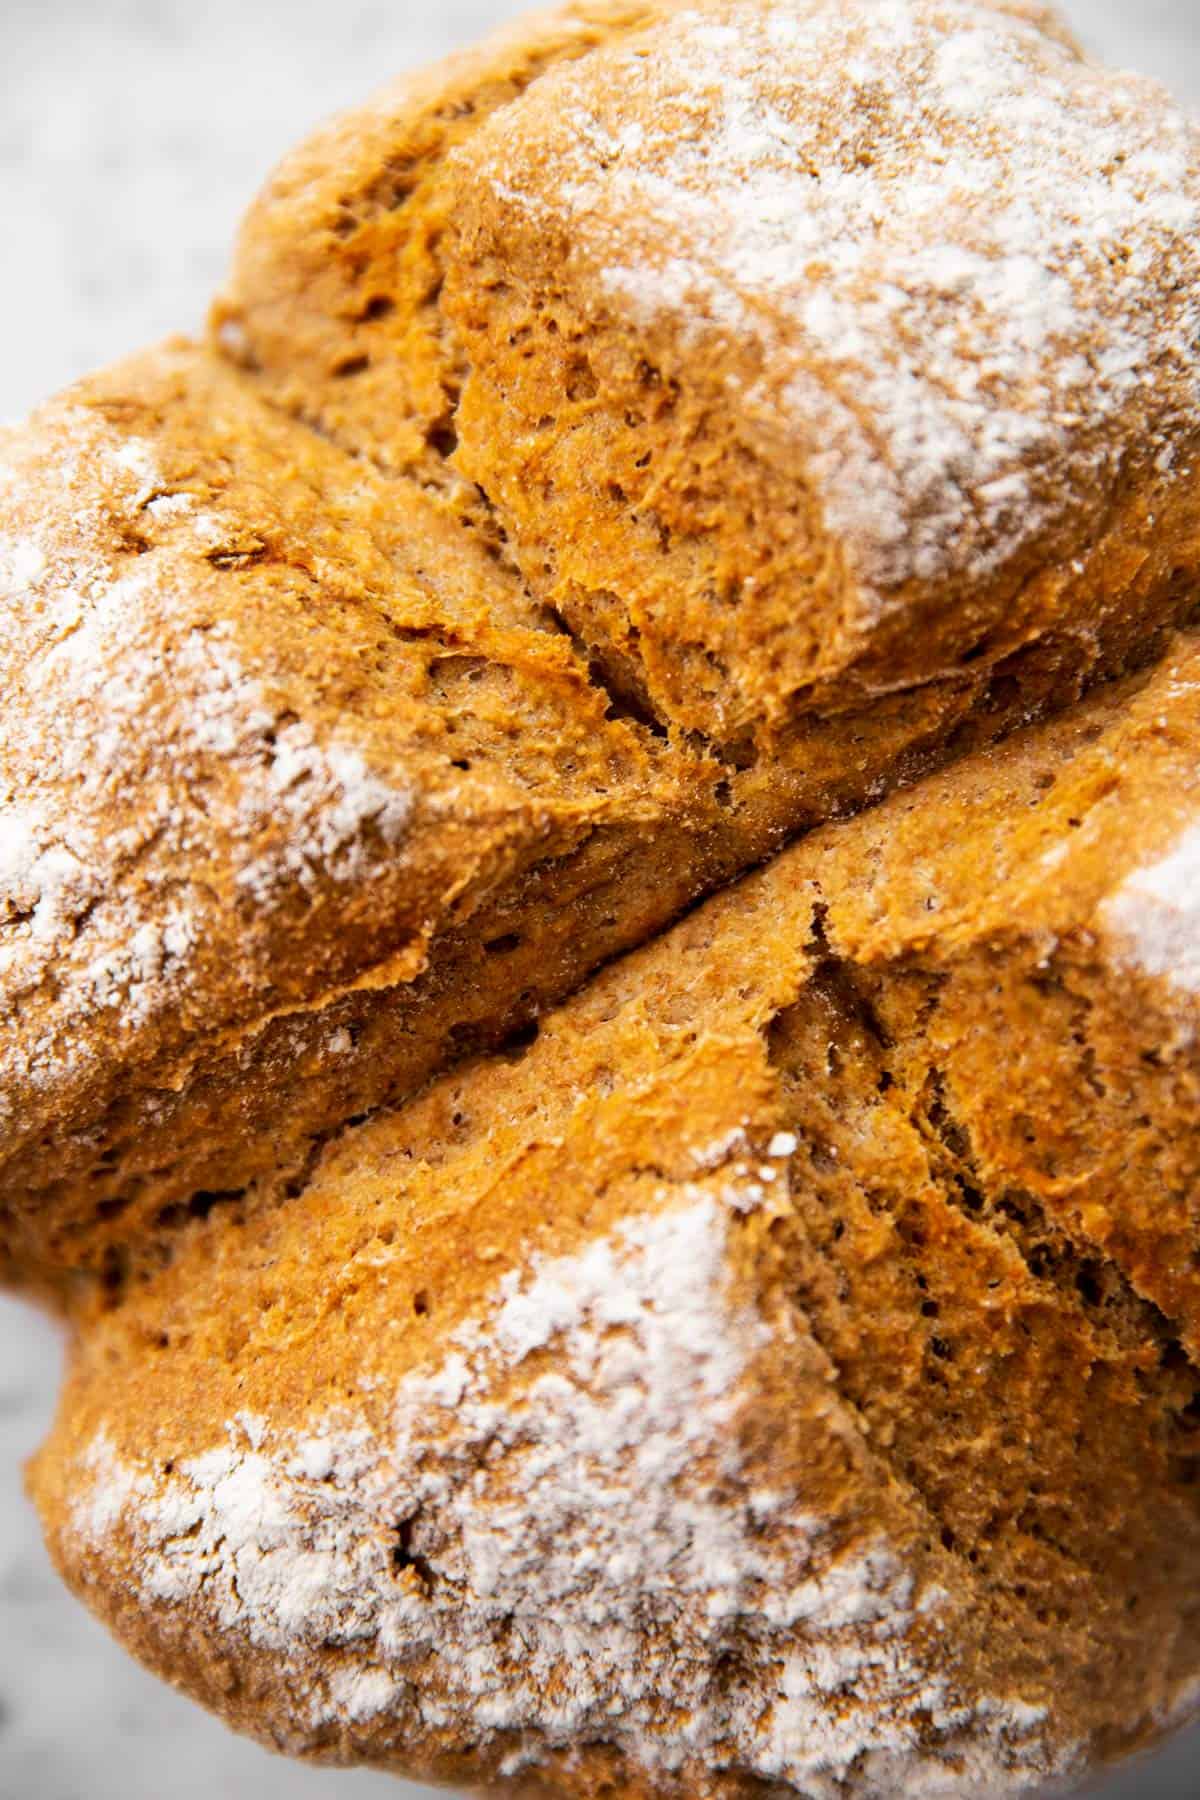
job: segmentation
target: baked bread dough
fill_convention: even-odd
[[[1022,646],[1194,586],[1198,558],[1197,383],[1200,301],[1198,129],[1156,84],[1098,68],[1043,7],[989,0],[891,0],[885,5],[809,0],[671,0],[552,14],[433,75],[393,87],[288,158],[248,220],[216,330],[274,398],[389,468],[426,470],[432,461],[477,484],[533,591],[584,642],[615,685],[657,719],[726,745],[754,742],[768,720],[935,678],[971,659],[993,665]]]
[[[1150,1739],[1200,1708],[1200,784],[1198,405],[1200,139],[1157,87],[1095,69],[1048,12],[1019,0],[601,0],[530,20],[334,125],[284,165],[249,218],[208,349],[177,341],[91,379],[0,441],[0,629],[8,690],[0,736],[0,1264],[63,1308],[74,1342],[59,1418],[30,1480],[64,1576],[139,1657],[246,1731],[300,1755],[581,1800],[862,1800],[1032,1792]]]
[[[585,1796],[973,1796],[1029,1792],[1143,1740],[1194,1709],[1200,1688],[1196,1222],[1200,1167],[1200,987],[1195,966],[1200,638],[1188,637],[1159,668],[806,840],[595,981],[547,1019],[525,1053],[481,1059],[329,1145],[287,1205],[233,1203],[179,1229],[173,1264],[89,1324],[31,1486],[63,1574],[138,1655],[246,1731],[296,1753],[466,1782]]]
[[[1196,492],[1196,135],[1158,89],[1094,70],[1040,12],[953,0],[898,0],[886,7],[598,5],[544,17],[437,71],[408,80],[292,158],[250,218],[217,332],[239,369],[177,344],[93,378],[5,440],[0,593],[12,693],[0,738],[0,1002],[15,1022],[0,1049],[0,1262],[43,1288],[85,1272],[119,1284],[151,1221],[258,1184],[294,1186],[323,1132],[411,1090],[464,1050],[502,1041],[601,964],[803,830],[1152,656],[1160,630],[1194,611],[1200,532]],[[629,137],[606,170],[603,121],[619,102]],[[878,532],[921,565],[884,577]],[[612,273],[613,206],[620,202],[622,267],[650,307]],[[862,415],[851,430],[842,395],[852,372]],[[741,241],[748,210],[770,240]]]

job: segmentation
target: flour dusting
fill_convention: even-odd
[[[1200,827],[1191,827],[1163,859],[1130,875],[1106,903],[1102,913],[1106,924],[1120,936],[1132,961],[1144,971],[1190,993],[1200,993]]]
[[[238,532],[217,501],[168,483],[149,441],[120,437],[101,412],[68,404],[56,407],[41,433],[11,434],[0,470],[0,505],[23,524],[20,538],[0,541],[0,654],[16,672],[22,696],[0,750],[0,999],[24,1021],[0,1046],[0,1122],[11,1126],[24,1114],[31,1089],[53,1094],[111,1052],[100,1035],[128,1037],[202,999],[206,977],[197,960],[230,940],[230,891],[258,909],[253,925],[330,881],[360,884],[403,843],[412,796],[371,767],[355,743],[322,736],[271,685],[269,668],[245,669],[232,623],[206,613],[205,588],[217,578],[212,561]],[[251,928],[234,923],[241,967],[253,979]]]
[[[117,1530],[133,1550],[135,1575],[146,1604],[189,1605],[216,1630],[238,1633],[277,1660],[297,1747],[331,1721],[372,1722],[411,1746],[446,1728],[495,1744],[508,1774],[583,1741],[606,1741],[642,1767],[670,1771],[733,1769],[829,1795],[864,1757],[886,1767],[892,1796],[958,1790],[1019,1791],[1048,1765],[1040,1711],[964,1700],[954,1693],[938,1638],[939,1590],[921,1592],[890,1545],[874,1539],[840,1550],[798,1493],[757,1488],[747,1476],[739,1428],[754,1360],[772,1339],[765,1320],[730,1297],[726,1257],[731,1213],[698,1186],[669,1210],[631,1219],[581,1251],[505,1277],[481,1320],[456,1330],[441,1361],[399,1381],[388,1433],[373,1434],[349,1412],[296,1432],[242,1417],[225,1443],[162,1472],[119,1470],[103,1439],[81,1467],[75,1529],[100,1546]]]

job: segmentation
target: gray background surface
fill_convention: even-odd
[[[377,0],[0,0],[0,194],[4,224],[4,279],[0,309],[0,417],[13,417],[79,373],[171,330],[196,328],[222,271],[236,219],[276,157],[324,114],[350,103],[406,64],[428,58],[521,9],[509,0],[439,0],[438,5]],[[54,1580],[21,1487],[20,1467],[49,1420],[61,1354],[55,1331],[40,1316],[0,1297],[0,1800],[397,1800],[424,1792],[375,1774],[310,1770],[278,1761],[232,1735],[129,1663]],[[1067,0],[1066,10],[1093,47],[1111,59],[1160,76],[1200,109],[1200,0]],[[1100,1785],[1102,1800],[1200,1800],[1200,1733]]]

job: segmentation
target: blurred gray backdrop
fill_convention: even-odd
[[[514,0],[177,0],[0,0],[0,180],[6,271],[0,303],[0,418],[12,418],[78,374],[170,331],[196,329],[223,270],[235,221],[276,158],[323,115],[353,102],[405,65],[432,57],[522,9]],[[403,1800],[427,1792],[376,1774],[310,1770],[280,1761],[238,1739],[132,1665],[54,1580],[21,1487],[20,1466],[45,1429],[56,1385],[61,1347],[44,1319],[0,1296],[0,1800]],[[1077,29],[1101,55],[1163,78],[1200,110],[1200,0],[1062,0]],[[1200,1800],[1200,1732],[1100,1785],[1096,1800]]]

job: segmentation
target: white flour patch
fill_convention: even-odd
[[[72,1516],[75,1529],[84,1539],[98,1543],[118,1525],[126,1511],[137,1497],[148,1498],[154,1490],[149,1476],[137,1473],[119,1459],[108,1435],[102,1432],[93,1441],[80,1460],[84,1479],[72,1503]]]
[[[1164,979],[1177,988],[1200,994],[1200,827],[1193,826],[1168,855],[1154,865],[1133,872],[1104,905],[1102,916],[1106,925],[1122,939],[1130,960],[1147,973]]]
[[[225,1443],[162,1474],[112,1472],[108,1451],[80,1471],[76,1529],[99,1546],[118,1528],[135,1553],[135,1576],[147,1604],[184,1604],[213,1631],[238,1633],[276,1658],[295,1746],[330,1721],[373,1722],[410,1746],[446,1728],[475,1742],[499,1739],[509,1773],[583,1741],[606,1742],[649,1770],[735,1770],[831,1796],[864,1758],[886,1768],[888,1787],[856,1786],[859,1793],[1018,1792],[1049,1767],[1042,1714],[1028,1708],[965,1700],[955,1693],[937,1631],[946,1596],[922,1593],[888,1544],[870,1540],[840,1554],[798,1493],[754,1487],[738,1432],[754,1360],[771,1340],[766,1322],[728,1297],[726,1209],[699,1187],[674,1209],[626,1221],[607,1239],[504,1279],[480,1322],[457,1330],[441,1362],[399,1381],[389,1431],[376,1437],[347,1415],[297,1432],[242,1418]]]
[[[747,1140],[745,1128],[740,1126],[732,1128],[709,1145],[693,1148],[690,1153],[697,1170],[704,1171],[715,1169],[729,1160],[735,1152],[745,1147]]]
[[[41,576],[45,567],[45,555],[39,545],[29,539],[0,537],[0,590],[10,596],[18,596],[27,591]]]
[[[314,867],[348,881],[365,874],[369,858],[363,854],[364,832],[370,826],[390,848],[401,842],[411,811],[411,797],[373,773],[357,750],[337,743],[317,745],[309,728],[298,722],[276,733],[271,760],[243,790],[238,810],[250,829],[265,816],[288,820],[296,827],[286,843],[260,860],[239,869],[237,883],[265,899],[277,885],[309,879]]]

